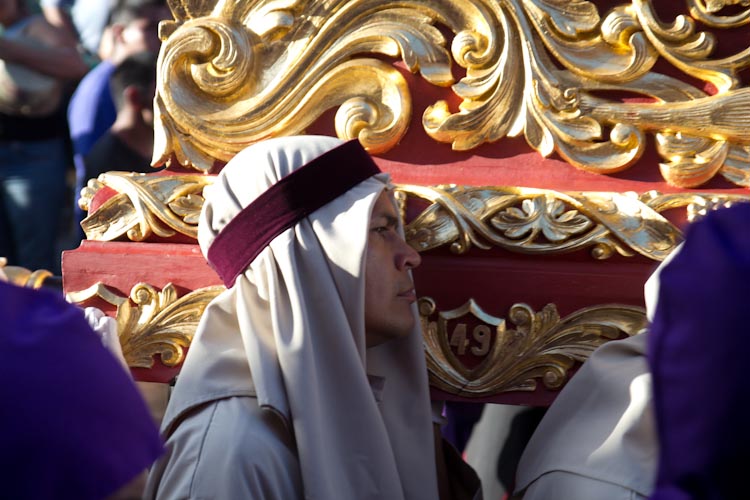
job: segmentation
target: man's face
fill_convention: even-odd
[[[171,18],[170,12],[167,7],[153,7],[144,8],[143,16],[135,19],[130,22],[122,28],[121,39],[123,45],[128,55],[131,55],[143,51],[158,52],[161,44],[158,34],[158,25],[160,21]]]
[[[369,225],[365,270],[365,326],[367,347],[371,347],[392,339],[409,335],[414,327],[415,319],[411,305],[416,300],[416,296],[409,270],[419,265],[421,261],[419,254],[407,244],[398,232],[399,217],[390,193],[383,191],[374,205]]]

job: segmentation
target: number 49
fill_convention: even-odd
[[[470,348],[470,352],[476,356],[485,356],[489,351],[491,336],[491,329],[486,325],[476,325],[472,331],[472,337],[479,345],[475,345]],[[457,347],[457,355],[464,355],[471,341],[467,337],[467,325],[464,323],[458,323],[454,329],[450,339],[450,345]]]

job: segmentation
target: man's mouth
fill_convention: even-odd
[[[417,298],[415,289],[414,288],[410,288],[408,289],[398,293],[398,297],[401,298],[406,299],[412,302],[416,301]]]

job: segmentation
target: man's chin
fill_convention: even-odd
[[[410,325],[406,323],[402,325],[394,326],[386,331],[377,333],[366,333],[366,347],[369,348],[378,346],[389,342],[395,340],[403,339],[409,337],[414,331],[414,324],[413,321]]]

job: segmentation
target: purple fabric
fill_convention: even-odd
[[[325,153],[281,179],[242,210],[222,229],[209,248],[207,259],[228,288],[233,285],[237,277],[274,238],[300,220],[331,201],[361,182],[381,171],[357,140],[351,140]]]
[[[116,67],[112,62],[103,61],[95,67],[81,80],[71,98],[68,107],[68,120],[70,135],[73,145],[74,153],[82,157],[86,155],[94,144],[111,126],[114,122],[116,117],[116,110],[109,86],[110,78]]]
[[[716,211],[690,226],[682,250],[661,273],[658,303],[649,335],[648,357],[653,377],[654,402],[660,445],[659,470],[652,500],[709,500],[745,498],[746,475],[750,462],[750,388],[745,377],[750,341],[747,312],[750,305],[750,204],[739,204],[729,208]]]
[[[91,330],[80,309],[67,303],[56,293],[26,289],[0,282],[0,470],[2,498],[25,499],[102,499],[126,484],[155,460],[163,450],[157,428],[132,381],[119,363],[103,346],[97,335]]]

